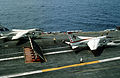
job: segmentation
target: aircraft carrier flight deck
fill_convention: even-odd
[[[23,41],[19,43],[19,42],[15,40],[6,42],[1,44],[0,45],[0,77],[9,78],[9,77],[22,78],[105,78],[103,77],[110,78],[114,78],[114,76],[117,78],[119,78],[120,76],[120,59],[107,62],[100,63],[96,63],[97,60],[109,59],[110,58],[120,57],[120,31],[102,31],[100,32],[81,32],[75,33],[75,35],[86,36],[91,36],[93,37],[102,35],[106,35],[106,34],[111,37],[111,44],[108,44],[110,45],[106,47],[100,55],[100,56],[95,57],[92,52],[88,49],[81,50],[80,52],[76,52],[73,50],[72,50],[70,46],[64,43],[64,41],[69,41],[68,37],[66,33],[56,33],[44,34],[38,35],[36,39],[33,40],[42,48],[42,50],[44,55],[47,60],[47,62],[41,63],[38,62],[34,63],[25,63],[24,51],[24,47],[29,47],[30,45],[30,44],[29,40]],[[80,60],[82,57],[84,64],[80,63]],[[20,43],[24,42],[23,43],[23,44]]]

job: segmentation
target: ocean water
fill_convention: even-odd
[[[115,27],[120,25],[120,0],[0,0],[0,24],[11,29],[15,28],[20,29],[37,28],[41,28],[45,30],[43,31],[62,31],[77,30],[81,29],[84,31],[99,31],[107,29],[115,28]]]

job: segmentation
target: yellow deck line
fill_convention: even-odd
[[[50,68],[46,69],[33,71],[21,73],[15,74],[10,75],[0,76],[0,78],[8,78],[15,77],[28,75],[40,73],[52,71],[63,69],[68,68],[82,66],[92,64],[102,63],[103,62],[107,62],[111,61],[118,60],[120,59],[120,57],[113,57],[115,58],[111,58],[100,60],[94,61],[83,63],[70,65],[58,67],[54,68]]]
[[[99,61],[91,61],[93,62],[88,62],[84,63],[76,64],[65,66],[53,68],[47,69],[43,69],[42,72],[45,72],[58,70],[67,68],[80,66],[87,65],[91,64],[100,63]]]

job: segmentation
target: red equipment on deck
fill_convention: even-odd
[[[24,53],[25,59],[25,63],[31,63],[38,62],[42,63],[47,61],[44,55],[43,56],[42,48],[38,46],[38,44],[33,40],[29,37],[30,42],[31,46],[32,47],[24,47]]]

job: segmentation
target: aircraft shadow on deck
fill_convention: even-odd
[[[30,40],[27,38],[20,38],[17,43],[16,45],[18,46],[28,42]]]
[[[18,46],[26,43],[30,41],[29,40],[28,38],[20,38],[17,43],[16,45]],[[32,39],[34,40],[41,39],[47,39],[45,38],[37,38],[33,37]]]
[[[98,49],[93,51],[91,51],[95,57],[97,57],[101,55],[103,53],[104,49],[109,48],[114,48],[118,46],[104,46],[102,47],[98,47]],[[80,48],[80,47],[74,50],[76,54],[77,54],[82,51],[86,50],[90,50],[90,48],[88,47],[84,47]]]

